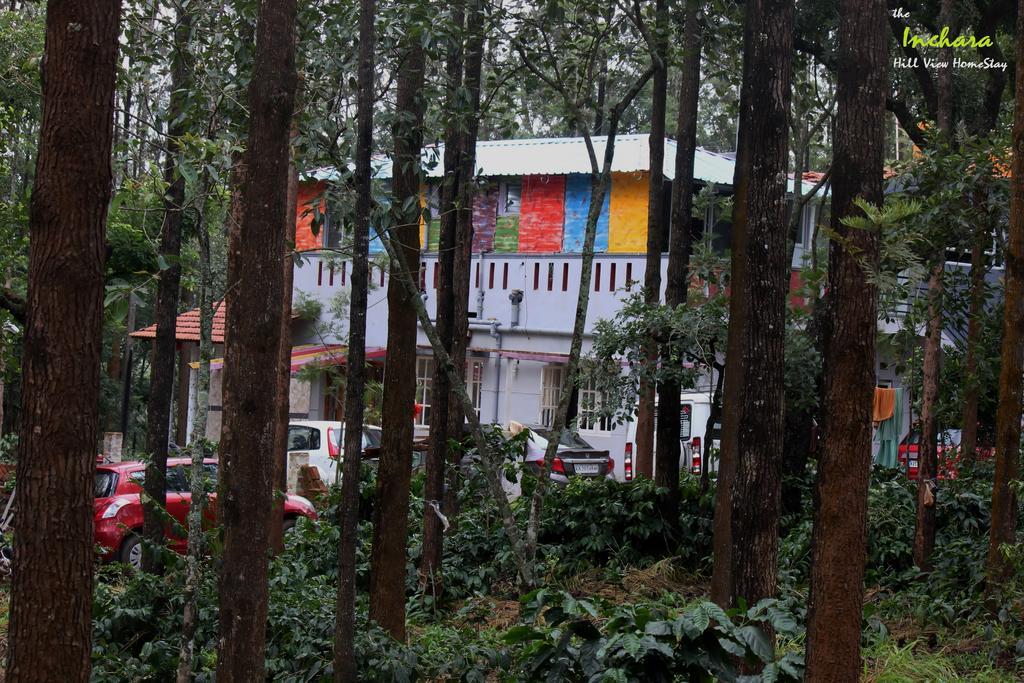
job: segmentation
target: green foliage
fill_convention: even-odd
[[[801,629],[796,618],[776,600],[763,601],[749,611],[727,613],[713,603],[703,602],[680,609],[655,603],[614,606],[599,600],[578,599],[570,594],[541,589],[522,597],[524,623],[507,631],[504,642],[523,646],[516,659],[519,680],[574,681],[732,681],[738,679],[737,661],[766,665],[760,680],[771,681],[802,680],[802,656],[789,652],[776,660],[775,649],[759,626],[771,625],[783,637],[798,637]]]

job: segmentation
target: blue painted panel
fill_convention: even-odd
[[[591,194],[591,180],[589,175],[581,174],[567,175],[565,191],[565,217],[563,243],[563,251],[567,253],[578,253],[582,251]],[[595,244],[595,252],[607,252],[609,239],[609,226],[610,192],[605,195],[598,223]]]
[[[371,226],[370,233],[370,240],[368,248],[369,254],[374,254],[383,253],[386,251],[380,237],[378,236],[375,228]]]

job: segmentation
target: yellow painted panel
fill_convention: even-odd
[[[646,253],[648,209],[648,175],[645,171],[638,173],[612,173],[609,225],[609,242],[608,251],[612,253]]]
[[[426,194],[426,187],[421,185],[420,192],[420,205],[421,209],[419,223],[419,238],[421,251],[427,249],[427,226],[423,217],[423,212],[427,205]]]

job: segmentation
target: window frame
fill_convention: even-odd
[[[577,423],[580,432],[606,434],[615,430],[610,416],[600,414],[605,398],[604,393],[594,387],[594,382],[592,378],[581,380],[578,390],[578,402]],[[587,408],[588,402],[593,408]]]
[[[563,382],[565,378],[566,366],[557,364],[544,365],[541,374],[541,388],[538,424],[550,429],[553,423]],[[553,384],[548,382],[551,377],[557,377],[557,381]]]
[[[514,179],[516,180],[504,179],[499,182],[498,205],[498,215],[503,216],[520,215],[522,204],[522,189],[523,185],[521,176]],[[517,199],[513,204],[514,210],[510,211],[508,205],[508,191],[510,186],[518,187]]]
[[[482,392],[484,372],[484,361],[476,359],[467,359],[464,376],[467,391],[479,418],[482,402]]]
[[[430,425],[431,397],[435,360],[432,356],[417,356],[415,369],[416,377],[415,403],[420,404],[421,408],[420,414],[414,417],[414,425],[422,428]]]

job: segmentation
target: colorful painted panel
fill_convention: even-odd
[[[474,228],[473,241],[473,252],[477,253],[492,250],[494,246],[498,194],[496,187],[490,186],[485,189],[478,190],[474,197],[473,206],[473,224]]]
[[[534,175],[522,177],[522,193],[519,226],[519,251],[526,253],[555,253],[561,250],[564,219],[565,199],[565,176],[551,175]]]
[[[440,220],[437,218],[433,218],[426,226],[427,244],[426,251],[435,252],[439,251],[439,245],[441,229]]]
[[[565,190],[563,251],[567,253],[578,253],[582,251],[591,194],[591,180],[589,175],[581,174],[567,175]],[[610,195],[606,194],[598,222],[595,243],[595,252],[604,252],[608,251]]]
[[[372,225],[370,231],[369,254],[374,254],[383,253],[386,251],[380,237],[378,236],[375,228]]]
[[[646,173],[612,173],[609,231],[609,252],[618,253],[645,253],[647,245],[648,201],[649,183]]]
[[[519,215],[506,215],[497,217],[493,245],[493,251],[502,253],[517,252],[519,245]]]
[[[308,183],[300,183],[297,192],[296,229],[295,247],[297,251],[306,251],[319,249],[322,245],[322,230],[314,236],[312,228],[316,203],[320,202],[320,211],[324,211],[326,208],[323,196],[326,186],[324,182],[312,182]]]

